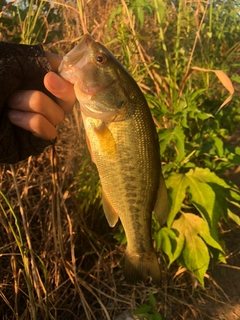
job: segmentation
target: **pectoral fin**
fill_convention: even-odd
[[[96,126],[94,131],[96,136],[98,140],[98,145],[99,149],[103,156],[110,157],[112,159],[116,158],[117,154],[116,144],[113,136],[107,125],[103,121],[97,128]]]
[[[116,224],[118,220],[118,215],[114,209],[113,210],[112,206],[109,201],[103,189],[102,191],[102,201],[104,212],[110,227],[114,227]]]
[[[82,111],[82,117],[85,128],[86,134],[86,142],[92,158],[92,160],[97,166],[96,159],[96,155],[100,155],[102,157],[109,157],[114,160],[117,156],[117,149],[113,134],[108,127],[106,123],[99,119],[95,119],[87,117]]]
[[[157,198],[154,209],[154,212],[157,219],[161,226],[166,222],[169,212],[169,206],[167,190],[166,186],[162,173],[160,175],[160,180],[158,193]]]

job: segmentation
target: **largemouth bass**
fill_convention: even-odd
[[[151,225],[153,210],[161,226],[166,221],[168,213],[168,198],[165,183],[161,171],[161,167],[158,138],[153,120],[147,103],[142,92],[134,80],[115,57],[102,45],[94,40],[90,35],[84,35],[79,44],[65,56],[59,68],[59,72],[62,77],[74,84],[75,93],[80,105],[88,145],[93,161],[97,166],[102,186],[102,198],[103,208],[109,224],[112,228],[120,218],[126,234],[127,244],[125,259],[124,275],[126,280],[133,283],[143,280],[150,276],[156,284],[160,284],[161,275],[158,260],[152,244]]]

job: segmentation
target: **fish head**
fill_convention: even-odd
[[[128,106],[129,104],[129,95],[126,89],[127,85],[127,80],[133,80],[130,75],[106,47],[95,41],[90,35],[86,34],[82,38],[78,45],[65,55],[59,68],[59,72],[62,77],[74,84],[75,93],[77,98],[80,103],[81,111],[87,116],[105,121],[118,121],[126,118],[129,114]]]

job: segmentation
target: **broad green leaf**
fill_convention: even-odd
[[[161,248],[167,255],[167,256],[171,256],[172,254],[172,248],[171,243],[169,237],[170,236],[168,230],[171,230],[167,228],[162,228],[157,232],[155,234],[156,248],[157,250]],[[175,234],[174,235],[175,237]]]
[[[187,192],[189,196],[189,202],[193,204],[198,209],[201,214],[208,222],[211,227],[211,233],[214,238],[218,240],[218,223],[220,216],[227,218],[227,200],[230,201],[235,197],[235,202],[239,196],[238,193],[233,193],[230,186],[222,179],[208,169],[198,168],[191,169],[185,174],[174,173],[167,179],[166,184],[171,193],[169,193],[171,201],[170,211],[168,221],[168,226],[170,227],[177,214],[181,209],[181,208]]]
[[[209,183],[209,185],[212,189],[214,192],[216,196],[216,198],[213,215],[214,215],[216,216],[214,217],[219,219],[221,216],[227,219],[227,214],[228,202],[227,200],[230,196],[230,190],[222,187],[217,184],[213,183]],[[215,221],[215,223],[218,223],[218,221]]]
[[[191,196],[191,201],[198,209],[203,216],[211,223],[213,219],[214,208],[215,202],[215,194],[211,187],[207,184],[199,181],[192,173],[195,171],[191,170],[186,174],[187,185],[189,186],[189,190],[188,191]]]
[[[161,153],[163,154],[167,147],[170,143],[172,139],[173,135],[173,134],[170,130],[166,129],[162,129],[159,133],[160,145]]]
[[[155,310],[156,304],[156,299],[152,293],[151,291],[149,294],[149,298],[148,299],[150,304],[153,310],[154,308]]]
[[[204,168],[196,167],[194,171],[189,171],[189,175],[190,174],[195,177],[201,182],[207,182],[205,183],[211,182],[215,183],[225,188],[230,188],[230,187],[224,180],[219,177],[213,172],[211,172],[209,168]]]
[[[194,241],[186,241],[185,247],[184,247],[182,255],[185,263],[188,269],[193,272],[201,284],[204,286],[204,277],[208,268],[208,267],[210,260],[209,253],[207,247],[204,242],[200,237],[194,237]]]
[[[171,249],[172,251],[170,256],[169,254],[169,262],[168,267],[179,257],[183,249],[185,241],[184,235],[173,229],[168,229],[172,231],[174,230],[175,237],[173,238],[170,237],[170,241],[172,246]]]
[[[160,144],[160,148],[162,153],[166,150],[167,146],[171,144],[171,143],[175,144],[177,155],[176,153],[176,157],[177,161],[180,161],[185,155],[185,135],[181,126],[175,126],[173,131],[171,131],[167,129],[162,129],[159,133]]]
[[[217,153],[217,155],[221,158],[222,158],[224,153],[223,146],[223,142],[220,138],[216,137],[214,137],[213,140],[215,142],[215,146]]]
[[[155,241],[157,237],[158,239],[158,244],[157,249],[161,248],[168,257],[169,259],[169,266],[178,258],[182,251],[184,244],[184,236],[178,232],[177,231],[178,235],[171,229],[164,227],[159,230],[155,236]]]
[[[226,199],[230,196],[230,187],[225,181],[218,177],[208,169],[197,168],[194,170],[190,170],[186,175],[189,179],[189,193],[191,196],[190,200],[199,211],[201,215],[205,217],[211,227],[211,233],[214,238],[218,240],[218,222],[220,217],[223,216],[226,220],[227,216],[227,203]]]
[[[184,248],[182,252],[182,257],[185,264],[187,268],[195,274],[199,281],[203,284],[204,276],[207,270],[208,266],[210,260],[208,250],[206,245],[203,241],[199,236],[196,230],[196,223],[200,218],[195,215],[191,214],[182,214],[180,218],[174,221],[173,226],[177,230],[184,235],[185,239],[185,244]]]
[[[169,215],[167,223],[169,227],[170,227],[176,215],[180,210],[184,199],[186,194],[187,183],[186,182],[185,176],[184,174],[174,173],[166,180],[166,184],[168,189],[171,189],[170,195],[171,201],[171,203]]]
[[[200,112],[201,113],[197,113],[197,118],[202,119],[200,120],[205,120],[211,118],[209,117],[213,117],[213,115],[208,113]]]
[[[176,144],[178,154],[177,155],[176,159],[179,161],[185,157],[185,135],[183,131],[183,128],[179,126],[176,126],[174,129],[174,133],[175,135],[174,140]]]
[[[202,219],[202,220],[199,226],[198,225],[199,233],[199,234],[206,243],[210,246],[220,251],[220,252],[224,253],[223,249],[219,243],[211,236],[209,228],[207,224],[207,222]]]
[[[185,237],[185,245],[182,251],[181,256],[186,267],[194,273],[203,286],[203,280],[209,264],[210,258],[208,249],[207,244],[223,253],[221,246],[212,238],[210,232],[207,222],[203,219],[194,214],[188,213],[190,214],[182,214],[180,218],[174,221],[172,227]]]

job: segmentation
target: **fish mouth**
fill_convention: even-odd
[[[112,79],[108,82],[104,84],[95,81],[95,79],[91,80],[91,78],[94,74],[94,70],[91,70],[92,67],[97,68],[93,65],[94,47],[95,41],[89,34],[85,34],[81,39],[77,46],[72,49],[69,53],[64,56],[62,61],[59,67],[59,72],[62,77],[68,81],[74,84],[74,88],[76,96],[79,102],[80,102],[81,110],[86,116],[90,117],[104,120],[108,119],[112,120],[121,116],[121,112],[114,107],[110,107],[106,104],[104,102],[98,103],[97,98],[95,98],[95,95],[101,92],[106,90],[116,82],[116,80]],[[89,74],[90,80],[86,79]]]
[[[89,34],[85,34],[81,39],[77,46],[72,49],[67,55],[65,55],[60,65],[58,70],[61,76],[67,80],[74,84],[77,83],[77,91],[87,96],[91,96],[95,94],[108,88],[112,83],[112,82],[106,85],[102,86],[98,85],[95,87],[89,87],[85,85],[83,81],[79,80],[81,79],[77,77],[77,71],[80,70],[85,73],[87,73],[87,70],[92,66],[91,58],[89,53],[91,45],[96,42]]]
[[[83,69],[84,66],[87,65],[89,60],[88,55],[89,48],[91,44],[95,42],[93,38],[88,34],[85,34],[80,41],[77,46],[74,47],[69,53],[65,55],[59,67],[59,73],[63,74],[65,69],[72,68],[70,67],[75,67],[79,69]]]

